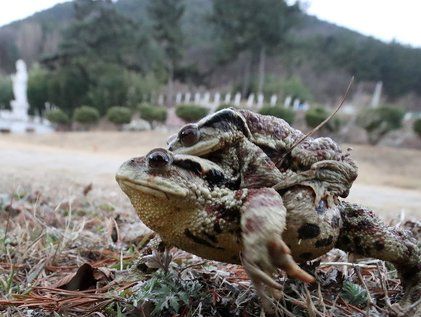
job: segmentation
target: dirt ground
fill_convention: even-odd
[[[53,189],[56,194],[66,194],[92,183],[97,192],[107,197],[113,197],[127,201],[115,182],[114,175],[120,164],[131,157],[143,155],[153,148],[165,146],[165,141],[170,133],[159,131],[149,131],[147,132],[84,132],[58,133],[47,135],[0,135],[0,192],[16,190],[23,186],[30,186],[34,189],[39,188]],[[407,218],[421,219],[421,151],[361,145],[352,145],[353,155],[359,166],[359,177],[352,188],[348,201],[360,203],[372,208],[379,214],[386,218],[397,218],[403,211]]]

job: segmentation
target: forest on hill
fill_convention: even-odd
[[[220,0],[188,0],[182,1],[160,0],[120,0],[114,3],[110,1],[78,0],[57,5],[25,19],[0,28],[0,91],[7,91],[8,81],[6,75],[14,72],[14,63],[20,57],[30,65],[30,93],[32,112],[42,112],[46,101],[55,104],[69,113],[82,104],[92,105],[103,113],[110,107],[115,105],[132,107],[164,90],[170,80],[181,89],[217,89],[222,92],[242,92],[244,97],[253,92],[293,94],[301,98],[321,103],[333,103],[343,92],[351,76],[355,75],[358,89],[371,94],[375,82],[382,81],[387,100],[410,109],[421,109],[421,103],[418,94],[421,90],[421,50],[394,43],[386,43],[328,23],[306,14],[297,5],[291,6],[280,0],[242,0],[234,3]],[[1,92],[0,107],[6,107],[11,96]],[[402,105],[402,100],[412,101]]]

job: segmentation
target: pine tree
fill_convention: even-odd
[[[164,57],[165,64],[168,74],[167,106],[173,106],[173,90],[174,72],[177,69],[182,58],[183,40],[183,35],[181,27],[181,20],[185,10],[184,2],[180,0],[154,0],[149,7],[149,13],[153,23],[154,37],[161,47]]]
[[[297,21],[298,5],[290,6],[283,0],[239,0],[235,1],[217,0],[213,0],[213,12],[211,16],[211,21],[215,27],[223,49],[226,59],[234,59],[241,53],[245,52],[248,56],[248,64],[245,68],[243,87],[243,95],[250,84],[250,73],[258,63],[258,92],[262,92],[264,79],[265,61],[266,55],[271,53],[272,50],[286,44],[287,40],[286,36],[288,31]]]

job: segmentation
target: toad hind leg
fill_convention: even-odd
[[[279,289],[280,287],[273,279],[271,275],[279,268],[283,269],[291,277],[299,279],[305,282],[313,282],[314,278],[299,267],[290,254],[290,250],[282,239],[282,233],[285,228],[286,210],[283,204],[281,196],[277,192],[271,188],[263,188],[259,189],[249,189],[247,197],[242,207],[241,224],[243,246],[242,257],[243,265],[258,290],[258,284],[263,284],[269,287]]]
[[[358,205],[342,202],[339,206],[343,223],[339,238],[337,242],[336,247],[345,251],[352,252],[363,256],[376,258],[382,260],[391,262],[396,268],[400,276],[405,293],[401,303],[405,305],[415,301],[421,297],[421,249],[416,240],[409,232],[399,228],[386,226],[372,211]]]

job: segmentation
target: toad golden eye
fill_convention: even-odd
[[[172,160],[172,157],[165,150],[161,149],[155,149],[153,150],[147,154],[147,158],[148,166],[152,168],[161,168],[171,164]]]
[[[200,133],[198,127],[195,125],[189,125],[182,129],[179,133],[179,138],[181,142],[184,146],[191,146],[198,142],[200,137]]]

